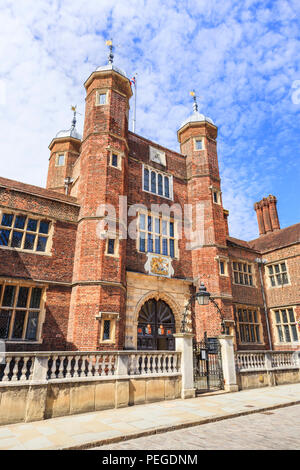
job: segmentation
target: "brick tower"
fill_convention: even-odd
[[[46,189],[51,189],[62,193],[69,194],[69,189],[71,185],[74,166],[80,154],[81,140],[82,136],[76,131],[76,108],[73,108],[74,113],[71,128],[67,130],[63,130],[59,132],[49,145],[50,153],[48,172],[47,180]]]
[[[193,278],[199,282],[203,282],[211,295],[217,302],[227,320],[226,324],[230,326],[233,319],[231,286],[228,271],[228,253],[226,245],[226,238],[228,231],[227,221],[228,211],[223,210],[217,152],[217,128],[211,119],[198,112],[198,107],[195,98],[194,111],[189,118],[185,120],[178,131],[178,139],[180,143],[181,153],[186,156],[188,187],[188,200],[193,209],[192,221],[193,225],[192,229],[197,232],[198,238],[191,244]],[[221,332],[221,320],[215,306],[211,305],[203,307],[195,304],[195,327],[198,340],[202,338],[205,331],[211,336]],[[196,210],[197,204],[200,209],[200,227],[196,220]]]
[[[119,196],[127,196],[128,138],[128,123],[129,101],[132,94],[130,82],[124,73],[112,64],[113,55],[109,55],[109,65],[98,68],[88,79],[85,84],[86,92],[86,101],[84,131],[81,151],[77,195],[77,199],[81,206],[76,243],[73,277],[73,285],[68,332],[69,347],[82,350],[113,349],[122,349],[124,345],[124,338],[126,286],[125,288],[126,239],[119,239],[117,234],[119,214]],[[110,218],[116,222],[116,229],[106,232],[107,239],[100,239],[99,224],[103,220],[104,212],[98,208],[103,204],[112,206],[115,210],[115,214],[110,214]]]

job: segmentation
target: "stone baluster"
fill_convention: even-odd
[[[11,381],[18,381],[18,368],[20,359],[21,358],[17,356],[13,359],[15,359],[15,362],[12,373]]]

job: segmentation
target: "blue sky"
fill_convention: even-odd
[[[232,236],[250,240],[258,235],[253,203],[270,194],[277,195],[280,220],[282,228],[300,221],[299,194],[300,39],[299,34],[300,2],[296,0],[265,1],[203,0],[176,1],[172,0],[91,0],[87,2],[82,0],[1,0],[0,23],[0,122],[2,138],[1,176],[41,186],[45,185],[49,154],[48,145],[58,131],[69,127],[72,119],[70,106],[76,103],[80,112],[84,114],[84,82],[95,68],[106,63],[107,51],[105,40],[112,37],[117,45],[114,63],[126,71],[128,76],[138,73],[137,133],[178,151],[176,132],[181,123],[192,111],[192,103],[189,91],[194,88],[200,97],[199,110],[213,119],[219,128],[218,148],[224,207],[230,211],[230,231]],[[83,116],[79,116],[77,128],[82,129]]]

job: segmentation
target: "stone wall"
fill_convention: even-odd
[[[0,386],[0,425],[41,420],[56,417],[123,407],[133,405],[180,398],[181,394],[181,374],[169,376],[157,376],[115,378],[111,377],[98,379],[70,380],[55,380],[42,383],[11,383]]]

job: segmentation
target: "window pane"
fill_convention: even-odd
[[[162,243],[162,249],[163,255],[168,255],[168,242],[167,238],[163,238]]]
[[[248,312],[248,316],[249,322],[253,323],[251,322],[253,322],[252,311],[249,310]]]
[[[163,181],[162,181],[163,179],[161,174],[158,174],[158,193],[159,195],[163,195]]]
[[[25,226],[26,216],[24,216],[18,215],[17,217],[16,215],[14,227],[16,228],[23,229],[24,229]]]
[[[27,228],[27,230],[31,231],[36,232],[37,228],[37,223],[38,221],[34,219],[28,219]]]
[[[164,219],[162,222],[162,233],[163,235],[167,235],[167,223]]]
[[[293,341],[298,341],[298,337],[296,325],[292,325],[291,328],[292,333]]]
[[[2,306],[13,306],[15,294],[16,287],[14,286],[6,286],[5,289],[2,304]]]
[[[148,238],[148,252],[153,252],[153,240],[151,235],[149,235]]]
[[[172,222],[170,222],[170,237],[174,237],[174,223]]]
[[[282,276],[282,283],[284,284],[288,284],[288,278],[287,273],[283,273]]]
[[[24,248],[24,249],[33,250],[35,240],[36,236],[35,235],[27,234],[25,239]]]
[[[174,240],[170,239],[170,255],[173,259],[175,257],[174,242]]]
[[[251,265],[248,265],[248,273],[251,273],[252,271]]]
[[[236,270],[237,270],[237,263],[235,262],[233,262],[233,269]]]
[[[235,283],[238,283],[239,281],[238,272],[234,272],[234,279]]]
[[[47,239],[46,237],[40,237],[39,235],[38,239],[37,248],[36,246],[36,251],[43,252],[45,252],[46,251]]]
[[[8,246],[8,243],[10,234],[10,230],[2,230],[4,229],[0,230],[0,246]]]
[[[31,295],[30,308],[38,308],[40,307],[40,303],[41,297],[42,289],[38,288],[33,288],[32,291]]]
[[[248,276],[246,273],[244,276],[244,281],[245,285],[248,285],[249,284],[248,280]]]
[[[103,340],[109,340],[110,338],[110,320],[104,320],[103,333]]]
[[[288,325],[284,325],[285,341],[287,342],[291,342],[291,338],[290,334],[289,327]]]
[[[1,311],[0,312],[0,337],[1,339],[5,339],[8,338],[10,323],[12,312],[10,311],[3,310]]]
[[[164,178],[165,193],[165,197],[170,197],[169,190],[169,179],[166,175]]]
[[[148,216],[148,231],[151,232],[152,232],[152,217],[150,216]]]
[[[275,269],[275,273],[279,273],[280,272],[279,265],[275,265],[274,267]]]
[[[151,172],[151,192],[156,193],[156,174],[155,172]]]
[[[159,255],[160,251],[160,237],[155,237],[155,253],[158,253]]]
[[[38,319],[39,313],[37,312],[29,312],[28,316],[28,320],[26,332],[26,339],[29,340],[36,340],[37,330],[38,323]]]
[[[273,286],[275,286],[275,281],[274,276],[271,276],[270,279],[272,287]]]
[[[23,332],[24,324],[26,313],[26,311],[19,311],[17,310],[15,314],[14,324],[13,329],[12,338],[17,339],[18,339],[22,338]]]
[[[290,322],[295,322],[295,318],[293,309],[288,309],[289,317]]]
[[[253,312],[254,318],[254,322],[257,323],[258,323],[258,321],[257,312],[255,311]]]
[[[114,254],[115,246],[115,240],[113,239],[108,239],[108,254]]]
[[[139,245],[139,249],[141,252],[145,252],[145,239],[144,234],[140,234]]]
[[[3,214],[2,221],[1,225],[2,224],[4,226],[10,227],[12,224],[13,218],[13,214]]]
[[[225,270],[224,269],[224,262],[222,261],[220,261],[220,273],[223,274],[224,274]]]
[[[276,312],[275,310],[276,322],[276,323],[280,323],[281,322],[280,313],[278,310]]]
[[[99,104],[106,104],[106,93],[104,94],[99,94]]]
[[[241,323],[242,320],[242,310],[240,309],[238,309],[238,318]]]
[[[250,338],[251,342],[255,342],[256,341],[255,338],[254,325],[250,325]]]
[[[140,214],[140,229],[145,230],[145,216],[144,214]]]
[[[203,148],[203,144],[202,139],[197,139],[196,142],[196,150],[202,150]]]
[[[252,275],[249,275],[249,285],[251,285],[252,287],[253,283],[253,279]]]
[[[283,342],[284,340],[283,335],[282,328],[281,326],[277,326],[278,336],[280,342]]]
[[[160,219],[157,219],[156,217],[155,222],[155,232],[158,234],[160,234]]]
[[[22,244],[23,232],[16,232],[14,231],[12,236],[11,245],[12,247],[21,248]]]
[[[282,316],[282,321],[283,323],[287,323],[288,322],[287,315],[287,311],[285,310],[281,310]]]
[[[268,266],[269,274],[273,274],[273,266]]]
[[[145,168],[144,171],[144,190],[149,191],[149,170]]]
[[[50,222],[42,220],[42,221],[40,222],[39,233],[48,234],[49,230],[49,228]]]
[[[285,263],[281,263],[281,270],[282,272],[286,271],[286,264]]]
[[[117,167],[118,165],[118,156],[116,154],[112,154],[112,166]]]
[[[20,287],[19,290],[18,298],[17,303],[17,307],[25,307],[27,306],[27,302],[29,290],[29,288],[25,287]]]
[[[64,154],[61,155],[58,155],[57,161],[57,165],[59,166],[63,166],[64,164],[64,159],[65,161]]]
[[[262,341],[260,339],[260,331],[259,326],[254,327],[256,328],[256,338],[257,342],[258,342]]]

